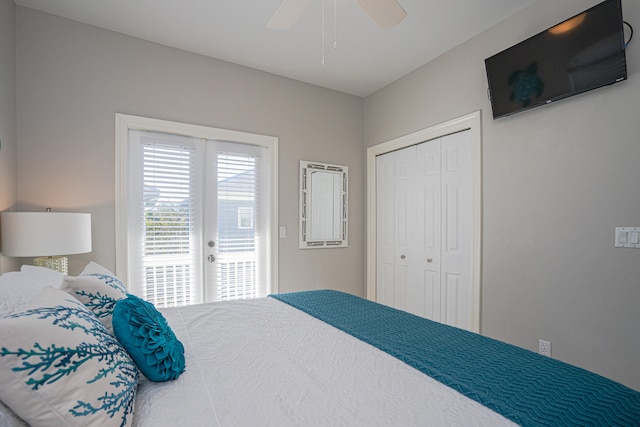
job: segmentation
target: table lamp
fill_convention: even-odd
[[[68,259],[65,255],[77,254],[91,252],[92,248],[91,233],[91,215],[87,213],[66,213],[52,212],[48,208],[46,212],[0,212],[2,239],[2,254],[11,257],[34,257],[33,265],[50,268],[68,275]]]

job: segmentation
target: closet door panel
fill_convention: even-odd
[[[441,322],[449,325],[456,326],[460,325],[461,307],[460,308],[461,296],[464,292],[462,288],[461,279],[462,279],[460,275],[447,273],[444,276],[444,284],[445,294],[443,300],[444,311]]]
[[[408,265],[408,259],[406,256],[411,250],[411,236],[413,233],[412,226],[415,219],[415,214],[413,210],[415,203],[413,199],[413,179],[415,175],[414,167],[415,161],[415,147],[410,147],[393,153],[395,160],[396,182],[395,190],[396,210],[396,250],[401,256],[399,261],[401,265]]]
[[[424,255],[438,257],[440,252],[441,190],[441,182],[440,139],[423,143],[417,146],[417,175],[414,185],[417,198],[417,213],[419,233],[418,249],[422,251]]]
[[[416,261],[414,236],[416,232],[415,228],[416,220],[414,187],[415,175],[415,147],[408,147],[394,153],[396,178],[395,183],[395,197],[396,205],[395,216],[396,220],[395,225],[396,240],[395,246],[396,282],[396,307],[403,310],[407,309],[409,299],[412,294],[416,278]]]
[[[470,138],[467,131],[442,137],[442,186],[443,190],[442,223],[442,245],[441,272],[443,279],[442,284],[446,297],[443,303],[444,319],[446,323],[465,328],[471,328],[471,318],[473,293],[471,286],[471,276],[472,254],[471,250],[472,234],[472,200],[471,196],[472,182]]]
[[[421,276],[422,280],[420,286],[424,289],[423,300],[419,301],[422,306],[422,314],[414,313],[429,319],[439,321],[441,318],[441,293],[440,276],[439,272],[431,270],[423,270]]]
[[[441,320],[441,280],[440,276],[441,240],[441,148],[440,138],[420,144],[416,148],[416,178],[413,184],[416,203],[416,229],[414,234],[415,242],[415,255],[419,272],[417,285],[424,290],[424,297],[421,301],[423,316],[437,321]]]
[[[445,196],[444,201],[444,211],[442,229],[444,242],[443,249],[446,254],[454,255],[458,255],[462,252],[461,237],[461,187],[456,183],[452,184],[450,183],[445,186],[444,191]]]
[[[395,204],[395,161],[392,155],[378,156],[376,162],[377,172],[377,205],[376,209],[377,221],[377,273],[376,277],[377,301],[386,305],[394,306],[396,301],[395,294]]]

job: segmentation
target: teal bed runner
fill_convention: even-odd
[[[323,290],[269,295],[376,347],[522,426],[552,425],[557,426],[640,426],[640,393],[603,377],[585,370],[500,341],[432,321],[342,292]]]

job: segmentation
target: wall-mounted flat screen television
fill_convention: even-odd
[[[509,115],[627,79],[624,32],[621,0],[607,0],[553,27],[486,59],[485,63],[489,87],[489,93],[494,119]]]

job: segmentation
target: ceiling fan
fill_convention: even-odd
[[[365,11],[378,25],[384,29],[390,28],[400,22],[406,16],[406,12],[396,0],[356,0]],[[268,28],[276,30],[289,30],[310,6],[312,0],[284,0],[280,7],[274,14],[267,25]]]

